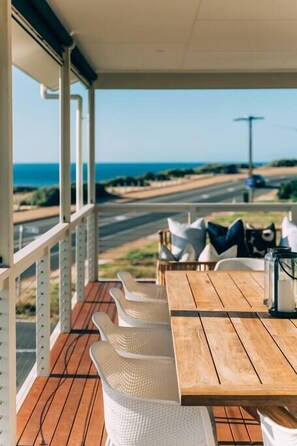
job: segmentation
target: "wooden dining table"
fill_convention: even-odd
[[[169,271],[165,274],[178,380],[180,401],[181,405],[199,405],[264,407],[281,406],[297,407],[297,320],[276,318],[269,316],[267,306],[263,304],[264,292],[264,273],[249,271]]]

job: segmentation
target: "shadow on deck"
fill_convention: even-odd
[[[108,313],[112,320],[116,320],[116,307],[109,295],[109,288],[121,285],[113,282],[89,283],[86,289],[86,299],[84,303],[78,303],[73,310],[72,319],[72,331],[68,334],[61,334],[58,339],[51,354],[51,373],[49,377],[38,378],[24,402],[18,414],[17,421],[18,435],[17,446],[47,445],[56,446],[104,446],[106,441],[100,380],[92,363],[89,356],[89,348],[99,337],[91,319],[93,313],[97,311],[103,311]],[[261,434],[259,426],[243,409],[236,407],[214,407],[219,445],[224,446],[262,445]]]

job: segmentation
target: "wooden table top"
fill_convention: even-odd
[[[193,271],[166,271],[166,283],[170,313],[173,316],[195,316],[200,311],[240,311],[245,312],[258,311],[267,312],[267,307],[263,304],[264,290],[264,276],[263,272],[246,271],[207,271],[203,272]]]
[[[179,387],[181,405],[198,405],[285,406],[297,407],[297,320],[279,319],[269,316],[266,307],[262,305],[263,295],[263,273],[258,273],[241,271],[227,272],[171,272],[166,277],[169,302],[171,306],[171,320]],[[182,306],[184,301],[186,310]]]

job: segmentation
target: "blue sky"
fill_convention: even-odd
[[[251,115],[264,116],[265,120],[254,123],[254,162],[269,161],[279,158],[297,158],[297,90],[210,90],[148,91],[96,91],[96,161],[111,162],[177,162],[181,161],[194,162],[216,162],[247,161],[248,143],[248,132],[246,123],[234,123],[233,118]],[[59,124],[58,101],[45,100],[40,97],[39,84],[18,70],[13,69],[14,158],[14,162],[59,162]],[[74,134],[75,130],[75,105],[72,109],[72,160],[75,160]],[[86,89],[78,83],[72,86],[72,92],[82,94],[85,100],[87,96]],[[87,122],[84,118],[84,155],[86,160]],[[87,101],[84,100],[84,117],[86,118]]]

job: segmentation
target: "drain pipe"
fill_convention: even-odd
[[[83,171],[82,148],[82,113],[83,99],[81,95],[75,94],[70,95],[71,100],[77,100],[76,117],[76,211],[80,210],[83,206]],[[40,94],[43,99],[52,99],[56,100],[59,99],[59,94],[55,93],[50,93],[42,83],[40,86]]]

